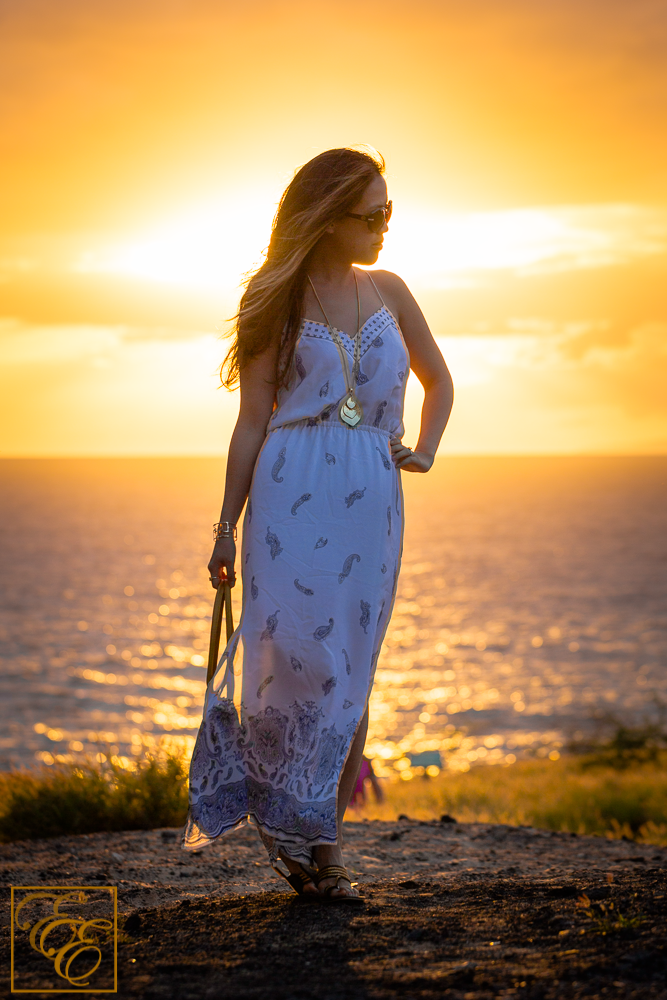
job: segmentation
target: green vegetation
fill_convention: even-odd
[[[477,765],[464,773],[444,771],[434,779],[417,778],[384,786],[385,801],[377,805],[369,793],[366,806],[354,813],[357,818],[394,819],[402,813],[416,819],[432,819],[448,813],[462,822],[481,822],[526,825],[554,830],[628,838],[658,845],[667,845],[667,755],[663,751],[653,761],[620,768],[594,761],[591,757],[565,757],[558,760],[525,760],[506,766]]]
[[[416,819],[432,819],[448,813],[462,822],[484,822],[534,826],[553,830],[621,837],[667,847],[667,752],[661,751],[649,760],[614,766],[605,759],[606,749],[599,760],[592,752],[586,757],[568,756],[556,761],[542,759],[524,760],[508,766],[477,765],[465,773],[444,771],[434,778],[420,778],[383,785],[385,800],[378,805],[370,791],[365,808],[347,812],[347,820],[371,818],[394,820],[402,813]],[[84,833],[181,826],[187,814],[187,759],[172,749],[149,749],[132,769],[123,768],[113,757],[100,764],[88,762],[0,774],[0,841],[7,841]]]
[[[125,769],[111,757],[101,764],[89,762],[43,768],[33,771],[21,770],[0,775],[0,842],[106,831],[156,828],[183,825],[187,811],[187,762],[183,756],[161,748],[146,754],[133,769]]]
[[[626,917],[620,911],[616,910],[614,902],[607,902],[591,903],[588,896],[584,894],[578,900],[579,907],[592,923],[592,928],[594,932],[604,936],[615,931],[630,931],[647,921],[645,917],[641,915]]]
[[[598,720],[612,730],[607,738],[581,739],[572,741],[567,748],[570,752],[581,755],[583,767],[593,767],[604,765],[621,770],[645,763],[655,763],[662,757],[666,757],[664,752],[667,748],[667,726],[665,722],[667,708],[655,695],[653,701],[658,709],[658,722],[649,722],[633,727],[625,725],[611,714]]]

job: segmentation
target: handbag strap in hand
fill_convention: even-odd
[[[213,677],[218,663],[223,612],[224,608],[226,623],[226,635],[228,643],[234,631],[231,597],[231,589],[228,581],[222,581],[217,588],[212,617],[208,660],[207,679],[207,687]]]

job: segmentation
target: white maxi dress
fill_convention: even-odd
[[[403,498],[400,474],[391,459],[389,436],[403,434],[403,407],[410,359],[397,321],[378,294],[381,305],[362,327],[361,366],[356,389],[365,414],[353,430],[340,423],[337,410],[346,390],[340,356],[326,324],[303,320],[290,385],[281,390],[255,465],[243,525],[241,553],[243,595],[241,619],[225,649],[207,691],[202,722],[191,761],[189,814],[181,846],[195,851],[248,822],[256,826],[273,865],[280,851],[297,860],[313,865],[313,846],[337,843],[337,790],[352,742],[368,704],[377,661],[395,597],[403,544]],[[340,331],[351,371],[354,341]]]

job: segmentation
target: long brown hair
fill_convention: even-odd
[[[238,383],[241,370],[246,363],[258,356],[276,339],[281,339],[276,379],[277,389],[287,384],[290,377],[294,353],[299,334],[309,255],[330,224],[341,217],[354,206],[374,177],[384,173],[385,163],[379,154],[348,148],[336,148],[319,154],[299,169],[282,196],[273,224],[271,238],[264,263],[249,277],[229,334],[235,338],[221,367],[221,384],[230,390]]]

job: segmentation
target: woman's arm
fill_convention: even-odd
[[[410,357],[410,365],[425,390],[419,439],[413,452],[402,444],[399,438],[393,438],[391,444],[392,456],[397,467],[409,472],[427,472],[431,467],[453,405],[453,385],[450,373],[418,304],[401,278],[390,272],[379,272],[377,276],[383,293],[398,319]]]
[[[265,352],[243,367],[240,377],[240,407],[239,414],[230,443],[227,461],[225,491],[220,520],[236,524],[247,498],[257,457],[265,439],[267,426],[273,410],[275,394],[275,378],[278,356],[278,344],[266,348]],[[208,567],[213,587],[217,588],[217,581],[226,578],[232,587],[235,582],[235,568],[236,546],[233,538],[223,538],[216,541]]]

